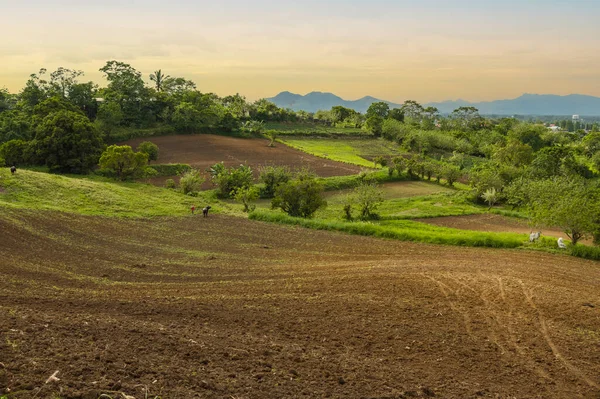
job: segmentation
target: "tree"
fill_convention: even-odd
[[[164,85],[166,80],[170,78],[169,74],[165,76],[164,74],[163,74],[161,69],[159,69],[149,76],[151,81],[155,82],[155,88],[157,92],[159,92],[163,91]]]
[[[181,175],[180,182],[180,188],[183,194],[190,195],[194,195],[200,191],[205,179],[202,175],[200,171],[196,169],[190,169],[185,172]]]
[[[99,128],[104,134],[107,140],[109,139],[116,128],[120,125],[124,118],[124,115],[120,105],[116,102],[104,102],[100,104],[97,116],[96,123],[98,124]]]
[[[62,110],[46,116],[37,128],[34,145],[36,157],[52,171],[71,173],[87,173],[98,163],[98,159],[102,151],[103,143],[101,135],[85,115],[67,110]]]
[[[529,182],[528,186],[525,188],[528,200],[527,202],[533,223],[550,227],[559,227],[571,240],[574,246],[582,238],[590,235],[598,230],[598,193],[586,184],[585,180],[578,178],[557,177],[550,179]]]
[[[353,201],[357,204],[359,209],[360,219],[367,220],[376,219],[377,215],[375,212],[378,207],[383,201],[383,192],[375,183],[367,183],[366,184],[362,184],[356,187],[354,191]]]
[[[254,210],[256,206],[250,206],[250,203],[256,201],[259,197],[259,189],[255,186],[249,186],[247,187],[243,187],[237,188],[233,194],[233,196],[236,201],[241,203],[244,207],[243,212],[250,212]]]
[[[212,166],[210,169],[212,183],[218,187],[217,195],[221,198],[231,198],[239,188],[251,187],[253,180],[253,173],[251,168],[246,165],[241,165],[236,168],[232,167],[227,169],[222,162]]]
[[[123,181],[130,177],[138,176],[142,174],[148,162],[148,155],[141,152],[134,152],[130,146],[126,146],[111,145],[101,155],[99,163],[100,168],[114,173],[118,179]]]
[[[266,198],[273,198],[276,190],[279,185],[286,183],[291,179],[292,175],[288,167],[286,166],[268,166],[262,167],[259,171],[259,178],[260,182],[264,184],[264,186],[261,192],[261,197]]]
[[[422,117],[424,110],[423,106],[417,102],[413,100],[406,100],[400,109],[404,116],[416,120],[420,121]]]
[[[489,206],[488,210],[490,210],[493,205],[498,201],[498,193],[494,187],[487,189],[481,196],[481,197]]]
[[[84,74],[82,70],[73,70],[61,67],[58,68],[58,69],[50,74],[50,80],[49,85],[53,95],[58,95],[63,98],[67,98],[70,96],[72,88],[78,83],[77,79]]]
[[[445,164],[442,169],[442,175],[447,181],[448,185],[452,187],[457,180],[462,176],[462,174],[459,168],[453,165],[447,164]]]
[[[4,159],[4,163],[9,166],[18,166],[22,165],[26,163],[26,155],[28,148],[28,143],[23,140],[14,139],[6,142],[0,146],[0,157]]]
[[[382,119],[384,119],[388,117],[389,110],[389,106],[387,103],[383,102],[373,102],[369,107],[366,113],[367,120],[371,117],[376,116]]]
[[[332,118],[332,123],[337,123],[342,122],[350,117],[357,112],[352,109],[341,106],[335,106],[331,108],[330,114]]]
[[[405,116],[402,110],[398,108],[394,108],[390,110],[388,114],[388,118],[391,119],[395,120],[399,122],[403,122]]]
[[[277,187],[275,195],[272,201],[272,208],[280,208],[290,216],[307,218],[312,217],[317,210],[327,205],[322,194],[324,190],[323,185],[317,181],[315,177],[309,174],[301,174],[294,179]]]
[[[373,135],[377,137],[381,136],[382,132],[384,119],[378,115],[375,114],[368,117],[367,118],[365,124],[365,128],[372,133],[373,133]]]
[[[141,152],[147,154],[148,156],[148,161],[154,161],[158,160],[159,149],[157,145],[151,142],[147,141],[141,143],[136,147],[137,152]]]

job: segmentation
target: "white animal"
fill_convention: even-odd
[[[534,242],[540,238],[541,234],[541,232],[539,231],[537,232],[531,232],[529,238],[529,242]]]
[[[566,249],[567,247],[565,243],[564,242],[562,237],[560,237],[557,241],[558,247],[561,249]]]

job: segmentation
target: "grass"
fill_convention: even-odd
[[[385,225],[369,222],[351,222],[317,219],[310,219],[294,218],[279,212],[256,210],[249,215],[250,219],[283,224],[294,225],[320,230],[326,230],[343,232],[351,234],[408,241],[450,245],[480,247],[507,248],[517,248],[527,241],[527,236],[523,234],[509,233],[486,233],[433,226],[413,221],[395,221],[393,225]]]
[[[402,154],[396,144],[383,139],[359,139],[355,138],[339,139],[305,139],[293,137],[287,138],[280,138],[279,141],[291,147],[312,155],[332,160],[370,168],[375,168],[372,159],[378,156],[392,157]]]
[[[176,191],[139,183],[120,183],[97,176],[63,176],[20,169],[13,177],[7,168],[1,168],[0,173],[0,207],[45,210],[52,210],[89,215],[128,217],[177,216],[187,215],[192,204],[217,203],[213,192],[203,192],[196,198],[184,195]]]

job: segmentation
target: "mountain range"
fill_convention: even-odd
[[[431,106],[436,107],[441,114],[446,114],[461,106],[472,106],[477,108],[483,115],[571,115],[600,116],[600,97],[575,94],[563,96],[555,95],[523,94],[519,98],[482,102],[471,102],[463,100],[457,100],[422,104],[426,107]],[[284,91],[269,99],[279,107],[290,108],[296,111],[303,110],[309,112],[315,112],[319,110],[328,110],[332,107],[340,105],[364,113],[372,103],[381,101],[387,103],[392,108],[398,108],[402,105],[368,96],[355,100],[345,100],[331,93],[313,92],[303,95]]]

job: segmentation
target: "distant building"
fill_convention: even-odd
[[[572,119],[575,123],[575,121],[580,121],[580,116],[578,115],[574,115],[573,114]]]

